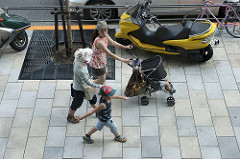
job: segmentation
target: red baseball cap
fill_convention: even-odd
[[[113,96],[115,93],[117,91],[109,86],[105,86],[107,85],[103,86],[100,90],[101,95],[104,96]]]

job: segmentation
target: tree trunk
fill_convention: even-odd
[[[66,15],[67,19],[67,29],[68,35],[67,33],[68,41],[68,50],[69,48],[68,52],[69,54],[67,55],[71,56],[73,54],[72,39],[71,23],[70,20],[70,13],[69,0],[66,0],[66,7],[67,17]]]

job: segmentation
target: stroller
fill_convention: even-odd
[[[144,105],[148,105],[149,103],[149,97],[152,95],[150,94],[159,90],[162,90],[162,86],[161,88],[159,81],[163,81],[163,80],[167,75],[167,74],[162,63],[162,59],[161,56],[157,55],[153,57],[142,61],[136,57],[134,58],[136,59],[132,59],[132,65],[130,65],[133,69],[137,69],[140,68],[144,74],[144,80],[146,83],[146,90],[141,98],[141,104]],[[174,106],[175,104],[175,100],[172,93],[169,92],[169,97],[167,98],[167,102],[168,106]],[[170,87],[173,89],[173,85],[169,82]],[[140,72],[139,70],[139,74],[141,74]]]

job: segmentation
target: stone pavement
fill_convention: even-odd
[[[176,103],[175,107],[168,107],[165,99],[169,96],[164,90],[154,93],[148,106],[141,106],[138,97],[133,97],[126,101],[118,100],[113,100],[112,116],[118,127],[120,133],[128,138],[127,142],[123,144],[114,141],[111,133],[107,127],[102,132],[96,132],[92,137],[96,142],[90,145],[83,142],[82,137],[90,128],[96,124],[97,119],[92,115],[75,125],[66,122],[66,118],[71,100],[70,93],[70,81],[57,80],[25,81],[17,80],[19,75],[26,51],[16,52],[9,48],[5,49],[0,58],[0,159],[60,159],[64,158],[78,159],[82,158],[87,159],[121,159],[148,159],[152,158],[163,159],[240,159],[240,46],[240,39],[233,38],[224,32],[220,35],[217,31],[216,36],[220,41],[220,45],[214,47],[214,57],[206,63],[195,63],[176,57],[163,55],[163,63],[170,79],[177,91],[175,95]],[[122,94],[131,75],[131,70],[129,66],[116,61],[116,80],[106,82],[117,89],[117,94]],[[75,115],[81,115],[92,109],[85,100],[82,106]],[[136,55],[143,59],[153,56],[152,53],[136,50]],[[128,58],[132,57],[123,50],[117,49],[117,54]],[[32,32],[28,32],[30,38]]]

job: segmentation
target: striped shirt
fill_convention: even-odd
[[[107,54],[101,49],[96,46],[97,42],[101,40],[102,40],[106,47],[108,46],[108,42],[105,43],[103,39],[99,36],[97,36],[92,46],[93,54],[92,53],[92,58],[89,64],[92,68],[99,69],[105,68],[107,63]]]

